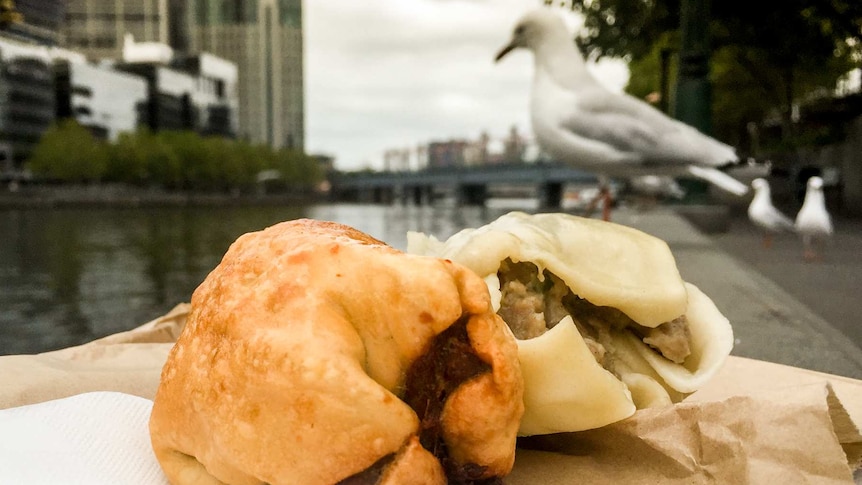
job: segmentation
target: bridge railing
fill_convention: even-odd
[[[552,162],[533,163],[501,164],[464,167],[434,167],[416,171],[390,172],[367,172],[334,174],[330,177],[331,193],[335,200],[386,203],[399,199],[404,201],[412,200],[416,203],[432,202],[437,193],[444,187],[463,204],[482,204],[490,194],[489,185],[533,185],[542,205],[553,207],[560,206],[564,183],[594,184],[599,180],[594,174],[573,168],[565,164]]]
[[[517,163],[486,165],[463,167],[431,167],[416,171],[336,173],[329,178],[334,189],[356,189],[408,185],[439,185],[468,183],[475,184],[489,184],[498,183],[523,184],[549,182],[571,182],[592,183],[598,180],[595,175],[558,162],[538,162],[534,163]]]

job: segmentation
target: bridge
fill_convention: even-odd
[[[557,162],[530,163],[503,164],[462,167],[429,168],[418,171],[404,172],[365,172],[336,174],[330,177],[331,193],[337,200],[357,202],[390,203],[397,200],[410,201],[418,205],[432,202],[438,193],[451,192],[459,203],[469,205],[482,205],[491,193],[489,187],[493,185],[516,186],[533,186],[542,207],[560,207],[565,184],[572,183],[595,184],[599,181],[595,175]]]

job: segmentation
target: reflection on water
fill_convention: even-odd
[[[241,234],[260,229],[281,221],[305,217],[341,222],[357,228],[400,249],[406,249],[406,231],[419,231],[445,238],[463,228],[481,225],[512,209],[501,204],[489,209],[478,207],[432,206],[321,205],[304,207],[159,208],[135,209],[48,209],[0,210],[0,354],[35,353],[79,344],[102,336],[131,328],[165,313],[178,303],[189,301],[192,292],[218,262],[230,244]]]

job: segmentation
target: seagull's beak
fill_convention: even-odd
[[[513,42],[511,42],[499,51],[499,52],[494,59],[495,63],[498,62],[506,55],[511,51],[517,47],[519,47]]]

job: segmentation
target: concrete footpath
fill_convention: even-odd
[[[761,273],[752,265],[727,253],[711,238],[698,230],[684,218],[670,209],[659,208],[645,213],[624,209],[612,213],[614,222],[634,227],[667,241],[675,257],[683,279],[697,286],[714,301],[721,312],[731,321],[735,336],[734,355],[784,364],[858,379],[862,379],[862,349],[848,337],[796,298]]]

